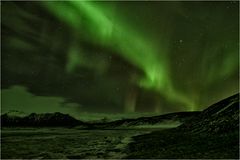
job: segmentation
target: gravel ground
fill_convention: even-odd
[[[2,129],[1,136],[2,145],[1,146],[1,158],[6,159],[48,159],[52,158],[59,159],[59,158],[66,159],[97,158],[121,158],[126,156],[122,151],[126,148],[127,144],[131,142],[131,137],[134,136],[149,133],[152,131],[150,130],[137,129],[133,130],[80,130],[75,129],[57,128],[41,128],[37,129],[33,128],[6,128]]]

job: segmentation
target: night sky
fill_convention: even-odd
[[[211,104],[238,92],[239,86],[239,2],[235,1],[221,2],[118,2],[95,2],[73,1],[45,2],[1,2],[1,27],[2,64],[1,71],[2,111],[19,110],[26,112],[66,112],[78,114],[83,113],[106,113],[110,114],[140,112],[151,112],[159,114],[182,111],[202,110]]]

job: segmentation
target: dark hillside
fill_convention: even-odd
[[[193,158],[212,158],[217,159],[221,158],[228,159],[239,159],[239,94],[236,94],[217,103],[211,106],[205,110],[200,114],[176,128],[162,131],[158,131],[145,135],[141,135],[134,138],[135,142],[130,144],[127,151],[128,155],[126,158],[149,158],[149,157],[158,159],[161,158],[182,158],[186,159]]]

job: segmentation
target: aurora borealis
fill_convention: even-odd
[[[217,101],[238,92],[239,88],[238,66],[239,62],[239,2],[235,1],[223,2],[156,2],[148,1],[136,2],[118,1],[114,2],[66,1],[44,1],[42,2],[1,2],[2,14],[2,109],[7,110],[13,106],[12,101],[19,102],[20,108],[15,103],[16,109],[36,111],[52,111],[58,108],[74,108],[74,112],[115,113],[142,112],[167,113],[165,112],[201,110]],[[23,95],[32,95],[21,101]]]

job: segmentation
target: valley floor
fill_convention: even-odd
[[[1,158],[6,159],[60,159],[65,159],[100,158],[121,158],[127,156],[122,152],[130,141],[132,136],[149,133],[153,130],[136,129],[130,130],[123,129],[125,130],[80,130],[76,129],[56,128],[3,128],[1,135],[2,136],[1,143]]]
[[[74,128],[69,129],[65,128],[3,128],[1,135],[1,159],[100,159],[118,159],[122,158],[133,159],[173,159],[177,158],[186,159],[194,158],[201,159],[209,158],[213,159],[217,159],[221,158],[226,159],[238,159],[239,155],[238,140],[239,140],[238,131],[225,134],[210,134],[204,133],[195,135],[190,132],[180,132],[177,128],[169,129],[124,129],[102,130],[82,130]]]

